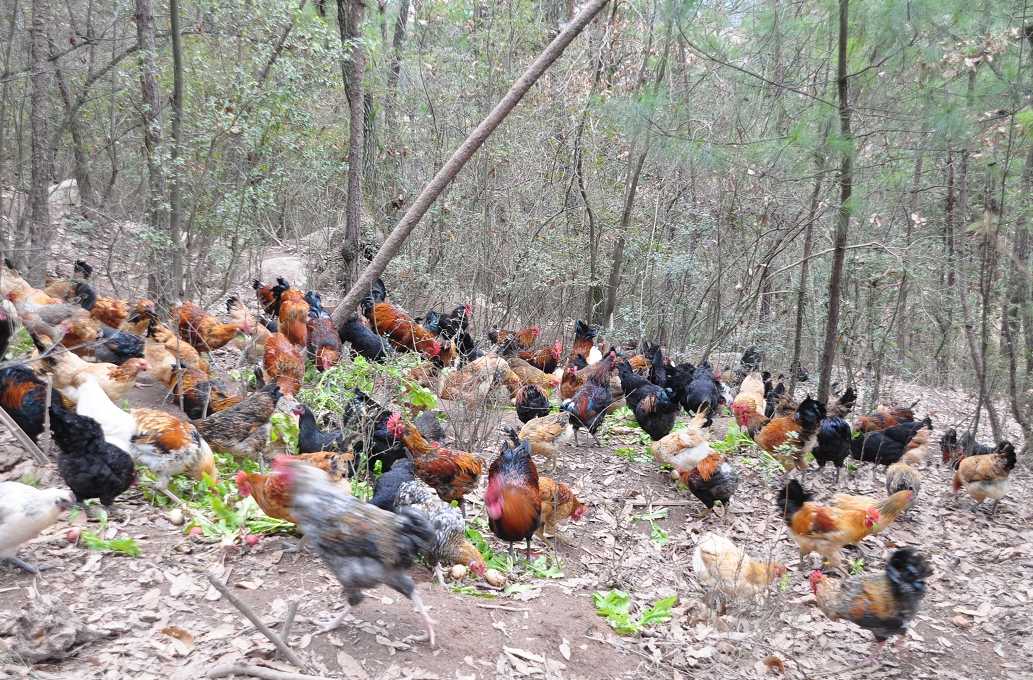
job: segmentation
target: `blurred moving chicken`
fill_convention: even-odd
[[[780,562],[755,560],[726,537],[713,533],[706,533],[701,538],[693,552],[692,565],[697,579],[707,592],[707,603],[712,609],[716,599],[723,598],[735,600],[751,600],[763,595],[771,583],[786,574],[786,566]]]
[[[11,417],[23,432],[36,442],[44,427],[47,388],[45,383],[30,369],[23,365],[12,365],[0,369],[0,405]]]
[[[361,303],[362,309],[369,321],[374,332],[386,336],[394,347],[399,350],[421,353],[428,358],[436,357],[441,353],[442,343],[435,338],[434,334],[415,322],[404,310],[386,301],[386,290],[382,280],[378,279],[371,288],[371,292]]]
[[[72,491],[57,488],[41,489],[17,482],[7,481],[0,483],[0,561],[7,561],[27,572],[37,574],[41,569],[16,557],[17,548],[32,539],[56,521],[74,502]]]
[[[291,496],[290,510],[298,525],[324,563],[334,574],[343,588],[349,608],[357,605],[364,599],[363,590],[385,584],[410,599],[424,620],[431,646],[435,643],[433,622],[426,610],[411,578],[406,571],[414,565],[418,556],[427,551],[435,536],[426,518],[412,508],[401,508],[395,514],[355,499],[345,490],[334,485],[323,472],[302,462],[280,457],[274,463],[274,471],[284,476]],[[347,613],[347,608],[344,613],[327,630],[338,627]]]
[[[274,471],[269,473],[248,472],[240,469],[234,479],[240,497],[252,497],[258,506],[267,516],[296,524],[290,509],[292,497],[283,475],[278,474]],[[339,482],[347,478],[355,458],[351,453],[331,452],[317,452],[288,457],[293,461],[298,461],[312,466],[324,472],[332,482]]]
[[[239,457],[258,459],[268,443],[269,421],[281,396],[279,387],[275,383],[271,383],[252,393],[231,407],[214,413],[203,420],[195,420],[194,425],[205,440],[214,451],[232,454]]]
[[[722,504],[724,516],[728,517],[728,504],[738,485],[738,474],[729,462],[722,456],[715,452],[711,452],[707,457],[697,463],[691,471],[679,471],[680,480],[687,485],[691,493],[705,505],[708,513],[713,511],[714,507],[718,501]]]
[[[900,491],[909,491],[913,494],[905,509],[906,510],[912,507],[921,488],[921,476],[916,469],[903,460],[888,467],[886,472],[885,483],[886,492],[889,497]]]
[[[914,421],[915,415],[912,408],[907,407],[879,405],[874,413],[859,417],[853,424],[853,428],[866,433],[884,430],[903,422]]]
[[[509,544],[509,554],[512,559],[513,543],[524,539],[527,545],[527,560],[531,557],[531,538],[540,528],[542,517],[542,506],[537,469],[532,459],[529,445],[526,441],[517,446],[504,448],[490,466],[488,476],[488,484],[485,494],[485,505],[489,520],[489,527],[496,536]]]
[[[305,367],[305,362],[302,349],[294,345],[286,336],[279,332],[273,334],[266,340],[263,359],[263,377],[266,382],[276,382],[284,396],[294,396],[299,390],[304,379]]]
[[[649,445],[655,461],[661,465],[667,465],[672,467],[671,478],[678,481],[681,472],[691,472],[697,464],[712,453],[709,444],[709,440],[703,429],[706,415],[701,412],[696,414],[684,428],[671,433],[659,440]]]
[[[1017,459],[1015,449],[1011,442],[1005,440],[998,443],[995,452],[990,454],[969,456],[960,461],[952,481],[952,490],[956,494],[963,488],[975,500],[978,505],[988,498],[994,499],[994,503],[991,510],[991,515],[995,514],[1001,499],[1007,494],[1009,477],[1016,464]]]
[[[508,426],[504,428],[516,446],[522,441],[527,441],[533,455],[547,458],[550,462],[550,472],[556,469],[558,449],[557,444],[569,439],[573,432],[568,412],[559,412],[530,420],[517,432]]]
[[[841,568],[842,562],[841,550],[844,546],[857,544],[864,538],[876,531],[881,520],[879,511],[873,506],[866,510],[856,509],[848,510],[813,502],[811,494],[805,491],[795,478],[779,491],[776,501],[776,506],[783,516],[792,536],[799,546],[801,564],[806,556],[813,552],[819,553],[833,568]]]
[[[399,414],[392,414],[387,421],[388,432],[403,443],[412,455],[416,476],[434,489],[445,503],[457,501],[465,517],[465,496],[475,488],[483,469],[481,460],[474,455],[466,452],[453,450],[429,443],[415,426],[403,421]]]
[[[42,358],[41,366],[53,375],[53,386],[74,401],[78,399],[76,390],[88,376],[94,377],[112,401],[120,401],[125,399],[135,384],[137,376],[149,367],[145,359],[131,359],[120,366],[106,363],[90,363],[63,348],[56,348],[53,352]],[[34,343],[42,355],[48,349],[39,339],[34,337]]]
[[[272,332],[264,325],[258,322],[246,305],[235,295],[227,298],[226,303],[227,313],[231,322],[252,327],[253,331],[250,336],[236,335],[233,340],[233,346],[243,353],[246,361],[253,364],[260,362],[264,352],[265,343]]]
[[[827,410],[824,405],[808,396],[798,407],[792,416],[775,417],[761,430],[756,439],[756,443],[778,460],[787,471],[793,467],[803,470],[807,465],[805,456],[816,444],[816,434]],[[792,448],[792,454],[782,453],[778,448],[786,444]]]
[[[858,510],[866,512],[873,508],[878,514],[879,519],[871,534],[877,534],[891,524],[905,511],[912,505],[914,497],[914,492],[908,488],[896,492],[881,500],[862,495],[834,494],[829,501],[830,505],[843,510]]]
[[[514,356],[507,359],[507,363],[523,384],[533,384],[549,393],[553,389],[558,386],[559,382],[555,377],[540,370],[523,359]]]
[[[17,331],[19,320],[18,313],[11,302],[3,298],[0,302],[0,360],[4,359],[11,340]]]
[[[877,576],[855,576],[844,579],[833,579],[816,570],[811,573],[810,584],[818,607],[832,620],[845,619],[873,632],[877,645],[872,655],[881,651],[887,639],[895,635],[903,634],[908,624],[915,616],[926,589],[926,579],[932,575],[932,570],[924,558],[910,547],[895,550],[887,563],[884,574]]]
[[[577,497],[568,485],[546,476],[538,476],[539,498],[541,504],[540,525],[537,531],[538,537],[545,543],[547,533],[554,536],[553,551],[557,553],[557,543],[563,540],[557,526],[568,519],[575,521],[579,521],[588,509]]]
[[[516,331],[493,329],[488,332],[488,338],[490,342],[498,347],[497,351],[500,356],[509,357],[522,350],[527,351],[532,349],[540,334],[541,330],[539,326],[533,325]]]
[[[221,323],[197,305],[191,302],[185,302],[171,310],[173,317],[177,319],[177,325],[180,336],[199,352],[209,352],[222,347],[228,343],[239,333],[249,334],[253,332],[253,326],[248,322],[241,322]]]
[[[254,279],[252,285],[255,291],[259,305],[265,315],[278,318],[281,295],[286,290],[290,288],[290,284],[282,277],[278,277],[276,285],[270,285],[264,284],[258,279]]]

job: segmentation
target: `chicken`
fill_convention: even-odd
[[[560,398],[563,400],[568,400],[572,398],[579,387],[583,384],[582,375],[579,371],[580,369],[576,366],[569,366],[562,371],[560,381]]]
[[[341,357],[341,341],[336,328],[329,313],[321,305],[321,297],[311,290],[305,295],[311,295],[310,305],[306,323],[307,348],[309,356],[313,358],[317,369],[321,372],[326,370],[337,364]]]
[[[252,497],[266,516],[297,524],[291,512],[290,507],[292,500],[287,481],[283,475],[277,474],[249,473],[244,470],[239,470],[235,478],[235,482],[238,493],[243,498]]]
[[[706,533],[701,537],[694,550],[692,558],[693,571],[701,586],[708,591],[708,605],[717,595],[738,600],[751,600],[760,597],[774,580],[782,577],[787,571],[785,565],[775,561],[762,561],[754,559],[726,537],[712,533]]]
[[[187,341],[197,352],[209,352],[221,348],[232,340],[238,333],[251,334],[254,327],[247,322],[221,323],[197,305],[191,302],[184,302],[172,310],[173,317],[177,319],[177,326],[180,337]]]
[[[969,456],[960,461],[952,481],[952,490],[956,494],[963,488],[979,505],[988,498],[995,500],[990,515],[995,514],[1001,499],[1008,493],[1008,479],[1016,464],[1016,452],[1012,443],[1006,440],[998,443],[994,453],[982,455]]]
[[[233,407],[240,403],[242,398],[237,394],[232,394],[227,386],[201,369],[180,366],[175,370],[170,372],[166,384],[178,405],[181,401],[184,412],[192,419],[201,419]]]
[[[424,516],[433,530],[434,539],[425,556],[429,563],[436,565],[435,573],[440,577],[439,565],[449,567],[457,564],[467,566],[473,573],[483,577],[486,570],[484,559],[476,548],[465,536],[466,523],[460,511],[441,500],[430,486],[416,478],[412,462],[404,459],[378,479],[371,504],[394,513],[401,508],[412,508]]]
[[[370,293],[360,304],[374,332],[386,336],[395,349],[420,353],[429,359],[437,356],[441,353],[442,345],[432,333],[417,323],[402,309],[386,301],[386,292],[382,280],[377,279],[372,288]]]
[[[94,305],[89,308],[91,318],[96,320],[112,328],[119,328],[128,318],[130,314],[129,304],[125,301],[117,298],[105,297],[97,297]]]
[[[835,468],[835,474],[834,485],[838,486],[841,471],[846,458],[850,456],[852,441],[852,432],[850,426],[843,418],[834,416],[822,419],[817,434],[816,445],[812,452],[820,470],[823,470],[826,464],[831,462]]]
[[[440,397],[449,400],[459,400],[470,405],[482,404],[495,394],[499,387],[504,387],[511,397],[515,397],[521,385],[521,381],[509,366],[505,359],[490,354],[482,357],[457,370],[446,372],[440,391]]]
[[[697,463],[694,468],[688,471],[684,470],[679,471],[679,478],[689,489],[691,493],[705,505],[707,514],[712,511],[716,503],[720,502],[727,518],[727,507],[738,486],[738,474],[729,462],[723,456],[713,451],[708,456]]]
[[[972,455],[984,455],[994,452],[995,448],[976,442],[971,432],[965,432],[959,440],[956,430],[952,428],[945,432],[940,441],[940,445],[943,464],[950,464],[952,468],[957,469],[958,465],[963,458]]]
[[[853,425],[854,429],[867,433],[872,432],[881,431],[894,426],[900,423],[914,420],[914,413],[909,409],[890,408],[883,406],[878,406],[876,412],[871,414],[859,417]]]
[[[0,405],[11,417],[21,430],[35,442],[44,429],[47,390],[46,383],[39,379],[33,371],[23,365],[12,365],[0,369]]]
[[[17,331],[19,319],[18,314],[12,303],[6,299],[0,301],[0,362],[5,356],[11,340]],[[50,336],[52,340],[54,336]]]
[[[266,446],[269,432],[269,421],[281,396],[278,385],[272,383],[249,395],[233,406],[216,412],[204,419],[195,421],[194,426],[213,450],[248,458],[259,459]]]
[[[521,351],[517,353],[517,357],[546,374],[552,374],[557,368],[563,349],[562,341],[558,340],[550,347],[538,350],[533,352],[529,350]]]
[[[100,425],[107,443],[130,454],[132,445],[132,439],[137,429],[136,421],[131,415],[114,404],[93,377],[88,377],[79,388],[78,393],[79,398],[75,407],[77,415],[84,416],[92,419]]]
[[[291,343],[302,348],[307,347],[308,342],[307,335],[307,324],[310,308],[309,303],[305,300],[302,292],[290,287],[281,294],[278,318],[279,322],[278,331],[284,335]]]
[[[709,441],[703,430],[703,425],[706,415],[701,412],[693,416],[687,427],[669,434],[661,439],[650,444],[650,449],[655,461],[661,465],[667,465],[672,467],[671,478],[678,481],[681,472],[691,472],[697,464],[713,452],[709,445]]]
[[[874,532],[881,520],[879,512],[873,507],[863,510],[858,509],[846,510],[833,506],[822,505],[811,501],[812,495],[804,490],[798,481],[793,478],[778,494],[775,505],[782,514],[792,536],[799,546],[801,564],[806,556],[813,552],[819,553],[833,568],[840,568],[842,563],[841,549],[845,546],[855,544]]]
[[[12,303],[21,317],[31,314],[37,315],[43,322],[53,325],[57,325],[64,321],[90,321],[89,313],[77,304],[62,303],[58,300],[33,289],[27,291],[17,291],[7,294],[6,298]]]
[[[674,388],[679,402],[688,414],[692,415],[700,411],[708,414],[703,427],[710,427],[722,398],[721,391],[710,364],[704,361],[689,374],[676,371]]]
[[[541,330],[539,326],[534,325],[515,331],[495,329],[488,332],[488,340],[498,347],[497,351],[499,355],[507,357],[515,355],[520,350],[531,350],[540,335]]]
[[[406,573],[420,554],[426,553],[434,539],[433,531],[426,518],[412,508],[402,508],[396,513],[391,513],[353,498],[347,491],[335,486],[322,471],[306,464],[281,457],[275,461],[275,471],[284,475],[291,497],[290,512],[319,556],[340,582],[350,607],[358,605],[364,598],[362,590],[385,584],[413,601],[415,608],[423,617],[431,647],[435,640],[432,621],[423,605],[412,578]],[[330,628],[340,626],[343,615]]]
[[[202,359],[197,350],[173,332],[166,326],[154,320],[149,320],[146,331],[148,339],[160,345],[178,362],[190,368],[196,368],[208,372],[209,368],[208,363]],[[145,346],[145,358],[147,350]]]
[[[143,359],[130,359],[120,366],[106,363],[93,363],[87,362],[66,349],[57,349],[42,359],[42,367],[53,375],[53,386],[74,401],[78,399],[76,390],[88,376],[94,377],[111,400],[116,402],[125,399],[134,385],[139,373],[148,369],[148,363]],[[37,338],[33,338],[38,350],[43,354],[47,349]]]
[[[834,401],[830,402],[827,406],[827,412],[830,417],[834,417],[845,418],[853,408],[857,399],[857,395],[852,386],[848,386],[844,392]]]
[[[59,397],[55,395],[50,406],[50,424],[54,440],[60,451],[58,458],[58,469],[62,478],[75,495],[76,501],[80,503],[92,498],[98,498],[103,505],[108,506],[134,483],[136,479],[134,463],[126,450],[121,449],[107,442],[103,430],[97,421],[89,417],[76,414],[63,406]]]
[[[570,421],[574,428],[575,445],[577,442],[577,432],[582,427],[588,430],[593,437],[614,402],[609,386],[609,375],[615,359],[615,354],[612,350],[595,366],[585,371],[589,376],[586,381],[575,393],[573,397],[562,406],[563,410],[570,414]]]
[[[911,506],[915,494],[907,488],[893,493],[886,498],[880,501],[867,496],[843,494],[834,494],[830,500],[830,505],[843,510],[858,510],[866,512],[870,509],[874,509],[880,517],[877,525],[873,527],[872,534],[877,534],[891,524],[907,509]]]
[[[378,362],[382,361],[389,356],[390,350],[386,340],[372,331],[357,314],[352,314],[347,318],[342,326],[338,329],[339,337],[342,342],[348,342],[351,347],[353,353],[361,356],[370,361]]]
[[[588,359],[593,347],[593,342],[598,332],[598,328],[577,319],[574,331],[575,335],[570,357],[568,359],[568,367],[575,364],[578,357],[587,366]]]
[[[165,490],[172,476],[186,473],[198,481],[206,475],[214,481],[219,481],[211,449],[192,424],[166,412],[153,409],[140,408],[129,411],[137,426],[131,442],[129,453],[136,463],[152,470],[158,476],[157,487]]]
[[[304,379],[305,369],[305,361],[301,349],[290,342],[288,338],[281,333],[274,333],[266,341],[263,358],[263,371],[265,380],[276,383],[285,396],[294,396],[300,388]]]
[[[104,325],[100,325],[100,336],[92,349],[93,355],[98,362],[105,362],[120,365],[133,358],[145,358],[145,341],[142,337],[123,331],[114,330]]]
[[[485,505],[489,520],[489,527],[496,536],[509,544],[509,552],[512,559],[513,542],[524,540],[527,545],[527,560],[531,557],[530,550],[531,538],[539,529],[542,519],[542,506],[537,469],[532,459],[529,443],[525,441],[517,446],[503,449],[489,468],[487,488],[485,494]]]
[[[324,432],[320,430],[313,413],[307,405],[299,404],[294,407],[293,412],[298,417],[299,429],[299,452],[306,453],[321,451],[342,451],[347,450],[349,444],[343,432],[339,431]]]
[[[901,461],[915,467],[924,467],[924,463],[928,454],[928,447],[931,434],[931,430],[927,429],[920,429],[908,443],[905,448],[905,452],[901,459]]]
[[[56,521],[74,502],[73,493],[65,489],[50,488],[41,489],[17,482],[6,481],[0,483],[0,561],[5,560],[30,573],[39,573],[40,568],[18,559],[15,555],[18,547],[32,539]]]
[[[535,418],[542,417],[548,415],[551,407],[548,396],[538,386],[531,384],[524,384],[517,390],[514,400],[517,416],[522,423],[526,423]]]
[[[52,279],[48,276],[43,292],[47,295],[65,302],[81,306],[84,310],[91,310],[97,302],[97,296],[92,287],[84,280],[80,280],[64,278],[60,279]]]
[[[290,284],[284,279],[280,277],[275,285],[264,285],[259,279],[254,279],[252,284],[256,293],[256,297],[261,308],[264,313],[269,316],[278,317],[281,296],[284,291],[290,288]]]
[[[886,493],[890,496],[901,491],[912,491],[912,497],[905,510],[910,509],[921,488],[921,478],[919,472],[914,467],[903,461],[890,465],[887,469],[885,480]]]
[[[924,558],[911,548],[900,548],[893,553],[886,565],[884,576],[856,576],[844,579],[831,579],[817,570],[811,573],[810,584],[818,607],[832,620],[845,619],[873,632],[877,645],[876,651],[880,651],[887,639],[895,635],[903,634],[908,624],[915,616],[926,589],[926,580],[933,572]]]
[[[851,457],[863,462],[873,463],[873,479],[878,465],[888,466],[902,459],[910,443],[914,438],[919,430],[931,426],[927,418],[926,421],[913,421],[903,422],[883,430],[873,431],[851,441]]]
[[[673,390],[652,384],[645,378],[635,374],[627,362],[622,362],[617,366],[626,405],[631,409],[638,424],[650,437],[653,441],[658,441],[671,432],[679,408]]]
[[[739,392],[732,401],[731,408],[738,424],[742,427],[746,427],[745,415],[751,412],[763,414],[766,402],[764,396],[764,382],[759,372],[753,372],[746,376],[740,386]]]
[[[557,551],[557,542],[562,540],[558,530],[558,525],[568,519],[575,521],[579,521],[588,509],[577,497],[567,484],[552,479],[546,476],[538,476],[539,498],[541,506],[540,515],[540,525],[537,531],[538,537],[544,542],[546,538],[546,533],[553,535],[554,539],[553,551]]]
[[[787,471],[794,466],[802,470],[807,466],[805,456],[817,444],[816,435],[820,425],[826,414],[825,406],[808,396],[799,406],[792,416],[782,416],[774,418],[759,432],[755,440],[757,444],[778,460]],[[791,453],[778,450],[785,445],[791,446]]]
[[[556,470],[558,448],[557,444],[569,439],[573,431],[568,413],[561,412],[540,417],[530,420],[517,432],[508,426],[504,427],[514,444],[518,446],[521,441],[528,441],[532,455],[548,458],[550,462],[550,470]]]
[[[509,357],[507,362],[514,373],[515,373],[522,383],[535,385],[548,392],[558,386],[559,381],[553,376],[543,372],[526,361],[518,357]]]
[[[226,301],[226,309],[231,323],[238,323],[244,325],[250,325],[253,329],[253,333],[249,336],[239,335],[235,336],[232,342],[234,347],[244,354],[244,361],[254,364],[260,361],[264,353],[265,343],[272,331],[263,324],[258,322],[246,305],[236,296],[229,296]]]
[[[390,434],[401,441],[412,455],[416,476],[434,489],[443,501],[448,502],[457,501],[465,516],[465,496],[476,487],[483,469],[482,461],[473,454],[430,444],[413,425],[403,422],[399,414],[392,414],[387,421],[387,429]]]

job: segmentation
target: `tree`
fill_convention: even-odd
[[[337,19],[343,53],[341,61],[342,76],[349,110],[349,128],[347,193],[345,207],[345,227],[341,253],[343,265],[340,275],[343,290],[347,290],[358,277],[359,269],[362,200],[361,185],[363,165],[365,121],[364,116],[363,80],[365,68],[365,55],[361,40],[361,29],[365,6],[364,0],[337,0],[338,15]]]
[[[33,0],[32,9],[30,58],[31,62],[31,175],[30,198],[31,223],[28,233],[29,238],[23,240],[24,246],[16,260],[19,265],[26,264],[27,279],[31,284],[39,286],[43,284],[49,259],[53,230],[50,222],[49,205],[49,187],[53,172],[48,133],[49,95],[51,77],[48,59],[49,54],[47,33],[49,21],[49,11],[48,0]]]

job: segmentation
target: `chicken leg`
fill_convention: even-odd
[[[4,559],[24,571],[31,574],[37,574],[50,568],[49,566],[43,565],[33,565],[13,556]]]
[[[329,632],[335,630],[343,625],[345,617],[350,613],[351,606],[346,603],[345,608],[339,616],[330,624],[319,629],[316,634],[320,634]]]
[[[411,595],[411,599],[417,612],[420,614],[424,621],[428,635],[429,643],[432,648],[435,646],[435,635],[433,626],[436,622],[431,618],[428,611],[423,603],[418,591],[414,590]]]

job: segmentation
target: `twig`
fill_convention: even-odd
[[[286,645],[289,644],[289,638],[299,604],[299,600],[292,600],[288,605],[288,609],[284,623],[281,629],[281,635]]]
[[[296,673],[284,672],[269,668],[246,664],[224,664],[212,668],[208,673],[208,678],[219,678],[234,675],[247,675],[264,680],[328,680],[323,676],[318,676]]]
[[[213,586],[255,626],[257,630],[273,643],[282,655],[291,663],[297,667],[304,669],[304,665],[284,642],[255,615],[253,611],[230,590],[227,585],[220,580],[212,572],[207,572],[206,576]],[[275,676],[263,676],[247,671],[257,677],[271,678]],[[281,675],[276,677],[285,678],[289,676]],[[313,677],[296,675],[292,677]],[[210,677],[218,677],[210,673]]]
[[[646,507],[650,506],[669,507],[680,507],[684,506],[697,505],[699,501],[677,500],[661,500],[657,501],[632,501],[629,503],[631,507]]]
[[[530,611],[525,608],[507,607],[509,606],[491,604],[477,603],[476,606],[480,608],[496,610],[500,610],[510,612],[525,612]]]

